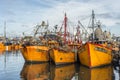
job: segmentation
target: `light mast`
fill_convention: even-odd
[[[64,23],[64,43],[66,43],[67,30],[67,17],[65,12]]]

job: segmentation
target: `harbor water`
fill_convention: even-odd
[[[20,51],[18,50],[14,51],[7,51],[5,52],[1,51],[0,54],[0,80],[120,80],[120,65],[116,66],[112,66],[110,65],[98,68],[96,68],[90,69],[79,64],[80,63],[74,64],[65,65],[59,66],[55,66],[54,64],[50,63],[43,63],[31,64],[25,63],[24,59]]]

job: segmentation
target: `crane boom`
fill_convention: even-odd
[[[38,32],[38,31],[41,26],[42,25],[38,25],[35,27],[37,27],[36,31],[35,29],[34,38]]]

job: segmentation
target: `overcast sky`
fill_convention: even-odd
[[[108,30],[111,31],[112,34],[120,35],[120,0],[0,0],[0,34],[3,34],[4,30],[3,29],[5,20],[6,22],[7,29],[7,34],[11,35],[16,34],[14,35],[21,34],[23,33],[21,32],[27,32],[29,33],[33,31],[33,27],[38,24],[39,24],[43,21],[48,21],[49,23],[50,28],[48,29],[52,29],[53,26],[57,24],[58,25],[62,25],[62,21],[64,17],[64,13],[66,12],[69,20],[73,25],[77,25],[78,20],[80,20],[82,24],[83,24],[86,28],[89,23],[90,18],[91,14],[91,11],[94,10],[96,15],[96,20],[100,20],[104,30]]]

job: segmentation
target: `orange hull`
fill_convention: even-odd
[[[112,58],[111,50],[108,48],[104,46],[96,44],[91,43],[87,43],[81,47],[78,52],[79,59],[81,63],[82,64],[89,67],[89,68],[101,66],[108,64],[111,64]]]
[[[75,53],[71,52],[59,51],[61,50],[55,49],[51,49],[50,52],[50,56],[56,65],[63,64],[74,63],[75,61]]]
[[[11,51],[12,49],[12,45],[5,45],[2,43],[0,43],[0,49],[2,50]]]
[[[43,63],[41,64],[24,64],[23,68],[20,74],[22,79],[25,80],[48,80],[49,78],[49,63]]]
[[[26,62],[45,62],[49,61],[49,56],[48,52],[49,48],[45,46],[25,46],[27,47],[22,47],[21,50],[23,56]]]
[[[0,43],[0,50],[5,50],[5,47],[3,43]]]

